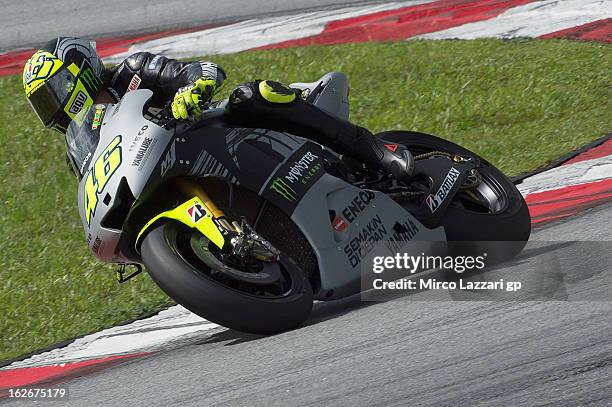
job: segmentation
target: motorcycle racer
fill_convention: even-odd
[[[80,111],[97,103],[118,103],[127,92],[139,89],[148,89],[153,91],[151,106],[162,108],[171,99],[171,114],[176,119],[195,121],[222,86],[226,78],[224,70],[214,63],[205,61],[183,62],[146,52],[138,52],[128,57],[121,63],[109,69],[104,66],[96,51],[94,42],[72,37],[59,37],[52,40],[33,54],[24,66],[23,85],[28,101],[45,127],[65,133],[70,123]],[[372,168],[381,170],[397,179],[407,178],[412,174],[414,162],[410,152],[403,146],[396,144],[385,144],[366,129],[341,119],[318,108],[304,99],[299,91],[278,82],[257,80],[237,87],[230,95],[227,111],[229,122],[251,127],[265,127],[279,131],[287,131],[313,140],[361,162]]]

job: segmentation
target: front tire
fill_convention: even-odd
[[[283,286],[280,293],[276,287],[274,295],[258,295],[256,291],[242,285],[225,284],[223,278],[214,278],[207,267],[196,259],[185,244],[181,244],[182,238],[186,233],[198,233],[174,222],[167,222],[151,231],[145,238],[141,247],[142,259],[150,275],[163,291],[184,307],[210,321],[243,332],[259,334],[271,334],[295,328],[304,322],[310,314],[313,302],[313,294],[310,284],[298,266],[283,253],[277,263],[282,270]],[[257,289],[266,291],[266,287]]]

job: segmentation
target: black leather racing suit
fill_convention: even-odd
[[[216,90],[221,86],[226,78],[225,72],[217,65],[211,62],[200,61],[192,62],[182,62],[146,52],[140,52],[132,55],[116,66],[105,71],[102,76],[103,85],[112,96],[118,101],[130,90],[141,89],[148,89],[153,91],[152,106],[162,106],[173,98],[179,88],[193,84],[198,79],[203,78],[216,80]]]

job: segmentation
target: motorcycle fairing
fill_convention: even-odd
[[[119,104],[107,106],[103,122],[100,127],[99,141],[92,156],[86,165],[84,175],[78,185],[78,207],[89,248],[97,258],[105,262],[118,263],[129,263],[134,261],[121,253],[117,248],[122,232],[120,223],[109,227],[107,217],[113,208],[120,206],[126,188],[133,197],[139,197],[147,185],[165,150],[173,138],[174,131],[165,129],[145,119],[142,113],[143,107],[153,94],[148,90],[140,90],[126,93]],[[87,182],[96,162],[103,157],[105,150],[119,135],[121,140],[117,147],[120,153],[120,163],[108,177],[103,186],[96,192],[98,201],[95,211],[88,218],[86,214],[85,201]]]
[[[444,228],[428,229],[402,207],[383,193],[371,191],[373,198],[350,219],[345,219],[347,226],[341,230],[334,229],[334,219],[329,214],[340,215],[364,191],[326,172],[323,163],[324,150],[321,146],[296,136],[262,129],[210,129],[191,130],[177,137],[186,140],[176,145],[176,160],[192,163],[188,165],[176,165],[165,175],[170,177],[211,175],[208,171],[216,168],[216,175],[223,175],[229,180],[255,192],[283,210],[300,229],[312,247],[317,258],[321,280],[321,288],[317,295],[328,299],[337,298],[359,291],[361,262],[371,249],[373,244],[390,239],[401,242],[417,240],[430,241],[445,241]],[[410,225],[410,232],[397,232],[398,225]],[[377,235],[368,234],[374,223]],[[157,171],[162,171],[163,158],[158,165]]]
[[[317,295],[319,299],[333,299],[359,292],[362,269],[372,266],[363,263],[372,252],[385,247],[384,243],[392,240],[400,245],[413,241],[446,241],[446,236],[443,228],[428,229],[412,215],[389,197],[380,192],[372,191],[373,196],[355,217],[350,220],[343,218],[347,225],[343,228],[335,227],[329,213],[341,216],[345,209],[354,206],[355,199],[363,194],[362,190],[334,176],[323,174],[305,195],[296,207],[291,218],[298,226],[311,244],[318,260],[321,282],[321,289]],[[385,253],[375,253],[379,255],[395,255],[390,249]]]
[[[91,162],[95,162],[106,145],[117,135],[122,135],[122,164],[100,192],[101,206],[92,217],[90,225],[84,222],[90,248],[99,259],[108,262],[126,263],[135,261],[125,257],[117,247],[123,230],[101,226],[105,215],[117,202],[121,185],[127,185],[136,200],[146,205],[146,192],[155,191],[155,186],[174,177],[199,177],[212,175],[223,177],[229,182],[242,186],[264,197],[284,211],[301,230],[312,247],[317,259],[321,283],[318,297],[336,298],[359,290],[361,262],[373,243],[390,239],[403,241],[418,240],[445,240],[443,228],[428,229],[406,210],[383,193],[373,192],[374,196],[346,225],[334,216],[342,213],[363,190],[327,173],[321,160],[324,154],[332,154],[319,145],[293,135],[262,129],[210,127],[195,126],[184,132],[167,130],[133,113],[140,112],[152,93],[146,89],[127,93],[119,104],[109,108],[102,126],[100,143]],[[79,209],[84,220],[83,192],[84,186],[82,181],[79,186]],[[404,224],[415,225],[410,233],[400,232],[397,226]]]

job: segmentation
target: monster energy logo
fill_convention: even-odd
[[[97,89],[98,87],[101,83],[100,79],[95,76],[91,68],[85,68],[82,73],[81,78],[86,85],[91,89]]]
[[[297,200],[297,195],[293,188],[291,188],[282,178],[278,177],[272,182],[270,189],[276,192],[281,196],[287,200],[293,202]]]

